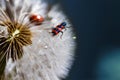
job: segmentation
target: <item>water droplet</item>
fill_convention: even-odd
[[[46,45],[45,48],[46,49],[49,47]]]
[[[77,39],[77,37],[75,36],[73,36],[73,39]]]

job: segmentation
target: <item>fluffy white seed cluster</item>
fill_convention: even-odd
[[[14,1],[13,12],[15,18],[17,19],[19,18],[18,22],[22,22],[22,16],[25,14],[38,14],[44,17],[45,19],[45,21],[40,25],[31,25],[30,29],[32,33],[32,44],[24,47],[24,54],[22,58],[20,60],[13,62],[12,59],[9,59],[6,66],[5,73],[6,80],[61,80],[61,78],[65,78],[67,75],[73,61],[74,51],[75,47],[74,36],[72,32],[72,28],[70,23],[66,16],[63,13],[58,7],[59,6],[54,6],[50,8],[52,9],[48,9],[49,5],[41,0],[12,0]],[[71,27],[65,31],[63,30],[64,34],[63,32],[62,40],[61,37],[60,39],[61,33],[53,37],[51,31],[53,27],[54,27],[63,22],[67,22],[67,27]],[[1,3],[0,8],[5,9],[4,0],[0,0]],[[26,18],[23,22],[23,23],[27,23],[28,22],[28,18]],[[3,30],[0,30],[1,31]]]

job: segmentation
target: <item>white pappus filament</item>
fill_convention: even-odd
[[[43,1],[45,0],[0,0],[0,47],[0,68],[3,63],[1,63],[2,62],[6,62],[3,66],[3,70],[0,69],[0,80],[60,80],[68,75],[69,70],[73,61],[75,46],[75,41],[76,37],[73,34],[71,24],[64,13],[61,11],[57,5],[50,8],[49,4],[45,2]],[[62,33],[61,32],[57,33],[54,33],[57,35],[53,36],[52,33],[52,29],[61,24],[62,22],[66,22],[66,29],[65,31],[63,27],[63,36]],[[37,15],[41,15],[39,16],[35,16],[29,17],[33,14]],[[2,44],[4,44],[4,48],[1,48]],[[62,35],[62,39],[60,36]],[[3,71],[3,75],[1,74]],[[37,21],[37,23],[34,22]]]

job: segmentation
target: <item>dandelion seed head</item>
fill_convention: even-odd
[[[73,34],[71,26],[72,26],[64,13],[60,10],[58,6],[55,6],[51,7],[49,11],[48,10],[49,4],[45,2],[42,0],[8,0],[6,3],[6,0],[0,0],[5,5],[1,4],[0,5],[0,25],[1,23],[0,30],[0,36],[2,33],[4,37],[0,37],[0,53],[4,53],[4,55],[0,57],[0,62],[3,56],[3,59],[7,57],[6,65],[5,70],[5,79],[8,80],[61,80],[61,78],[65,78],[68,74],[70,68],[74,59],[73,59],[75,47],[75,44],[74,39],[76,39],[76,36],[73,37],[72,34]],[[60,32],[57,36],[52,36],[52,28],[54,28],[58,25],[62,23],[62,22],[66,22],[67,23],[67,27],[71,27],[70,28],[66,28],[66,32],[63,28],[63,36]],[[43,17],[45,19],[43,23],[39,25],[36,25],[29,20],[29,18],[31,14],[36,14],[41,16],[36,16],[39,18]],[[12,15],[10,14],[5,14],[8,13],[12,13]],[[62,39],[59,37],[62,35]],[[6,42],[4,43],[2,45],[2,42]],[[3,49],[1,47],[4,45]]]

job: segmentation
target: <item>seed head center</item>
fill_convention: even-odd
[[[14,37],[21,32],[17,29],[13,32],[12,37]]]

